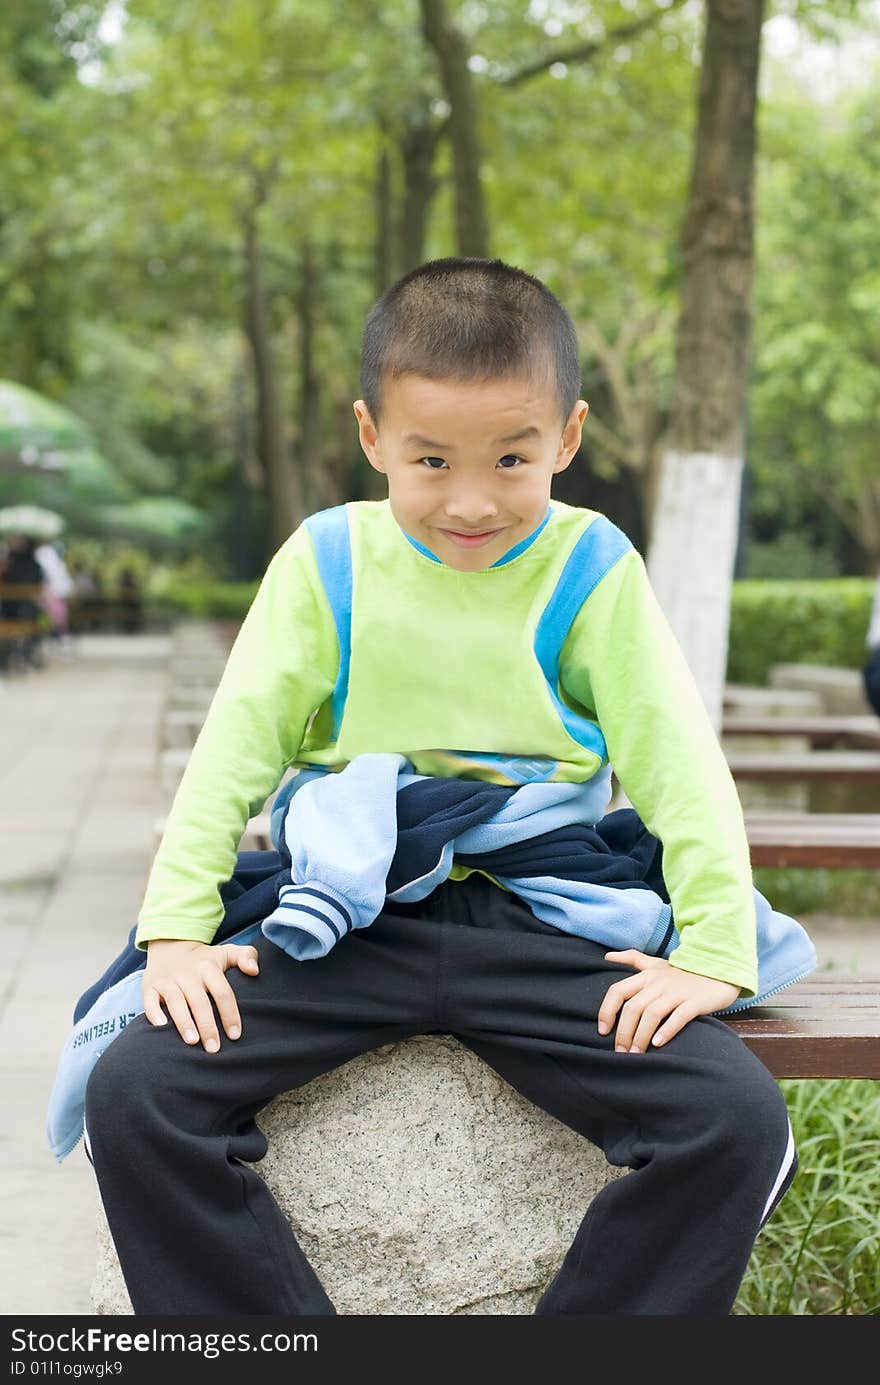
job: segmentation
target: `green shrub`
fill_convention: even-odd
[[[728,682],[765,686],[771,665],[786,662],[811,663],[857,669],[863,666],[873,586],[870,578],[843,578],[820,581],[741,581],[733,584],[727,675]]]
[[[149,611],[161,614],[177,612],[198,619],[215,619],[230,620],[243,619],[257,591],[259,582],[237,583],[201,580],[189,581],[177,580],[172,576],[157,589],[151,589],[148,600]]]
[[[787,531],[771,542],[763,543],[748,538],[746,546],[745,570],[750,580],[768,580],[779,581],[829,579],[839,577],[840,571],[835,554],[827,548],[817,548],[812,535],[798,531]]]
[[[875,870],[847,870],[811,868],[776,868],[764,867],[753,870],[754,884],[777,911],[799,918],[803,915],[816,912],[832,912],[843,917],[880,917],[880,874]]]

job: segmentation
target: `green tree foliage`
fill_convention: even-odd
[[[765,118],[755,372],[752,396],[753,456],[762,519],[797,525],[808,513],[827,509],[851,538],[857,569],[867,560],[880,565],[880,463],[877,451],[877,419],[880,414],[880,268],[877,255],[880,196],[880,118],[874,94],[836,103],[833,108],[806,105],[796,92],[767,111]]]
[[[414,213],[405,152],[427,129],[433,153],[424,195],[423,259],[455,250],[453,184],[444,95],[435,57],[422,37],[419,0],[330,0],[319,7],[297,0],[129,0],[122,39],[109,45],[100,35],[104,5],[15,0],[0,13],[0,363],[1,372],[76,406],[127,485],[144,494],[173,492],[214,514],[219,562],[235,515],[250,506],[252,526],[264,523],[269,498],[260,461],[254,364],[245,335],[245,221],[256,224],[284,447],[310,506],[370,492],[377,480],[360,458],[352,409],[364,314],[385,282],[401,270]],[[589,463],[607,478],[622,468],[639,477],[668,409],[679,273],[677,247],[691,155],[701,7],[668,0],[449,0],[448,9],[469,47],[493,253],[540,274],[568,305],[582,335],[585,392],[593,409],[584,434]],[[865,536],[864,479],[870,471],[870,417],[876,414],[876,275],[871,260],[872,204],[877,205],[876,114],[868,101],[823,110],[807,90],[768,92],[761,113],[754,381],[750,438],[753,512],[762,538],[813,523],[809,487],[821,489],[831,533]],[[868,3],[778,0],[769,13],[788,13],[829,44],[849,21],[868,22]],[[305,279],[312,290],[311,320],[303,319]],[[301,370],[307,331],[312,362]]]

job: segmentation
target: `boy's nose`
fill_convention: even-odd
[[[444,509],[449,523],[448,527],[454,530],[463,530],[473,532],[482,532],[493,528],[498,522],[498,509],[483,503],[449,502]]]

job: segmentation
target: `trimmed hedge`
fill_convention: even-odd
[[[864,665],[873,586],[871,578],[838,578],[818,581],[741,581],[733,584],[727,679],[730,683],[764,686],[772,664],[794,662],[859,669]]]
[[[163,584],[161,592],[147,594],[146,601],[149,614],[181,614],[198,619],[242,620],[255,596],[260,582],[235,582],[179,581],[172,580]]]
[[[770,666],[781,662],[813,663],[857,669],[863,666],[873,587],[871,578],[845,578],[816,581],[739,581],[733,585],[727,679],[734,683],[764,686]],[[148,611],[159,614],[180,612],[194,618],[233,620],[243,619],[260,583],[198,582],[170,582],[158,595],[148,598]]]

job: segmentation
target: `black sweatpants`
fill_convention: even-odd
[[[762,1064],[721,1020],[695,1019],[667,1044],[640,1055],[613,1051],[614,1034],[599,1036],[596,1015],[609,985],[632,968],[604,961],[604,948],[539,922],[525,903],[476,873],[462,881],[446,881],[419,905],[388,905],[369,928],[345,936],[324,959],[301,963],[261,936],[258,976],[227,972],[241,1011],[243,1036],[233,1042],[221,1031],[219,1052],[185,1044],[171,1022],[157,1028],[141,1014],[108,1046],[93,1069],[86,1092],[86,1134],[103,1203],[135,1314],[331,1314],[336,1311],[263,1179],[239,1160],[259,1161],[268,1145],[253,1117],[274,1097],[381,1045],[423,1032],[453,1034],[528,1099],[603,1149],[610,1163],[633,1170],[605,1186],[591,1202],[564,1261],[535,1308],[539,1314],[729,1314],[758,1231],[791,1181],[797,1163],[781,1091]]]

